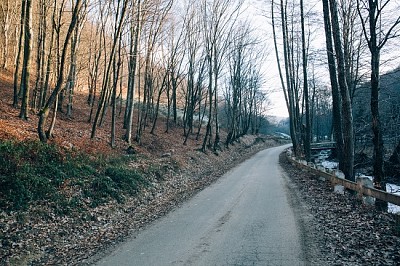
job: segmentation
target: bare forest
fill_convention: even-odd
[[[0,265],[49,264],[69,264],[87,258],[100,250],[105,242],[116,241],[128,233],[131,227],[139,228],[172,209],[177,204],[212,182],[225,171],[258,150],[282,143],[258,134],[266,123],[265,112],[267,106],[265,84],[261,66],[266,54],[264,45],[251,24],[243,15],[243,1],[231,0],[204,1],[142,0],[101,1],[97,0],[0,0],[0,251]],[[110,212],[115,223],[108,228],[109,233],[103,234],[99,227],[90,226],[108,220]],[[72,222],[68,225],[64,224],[65,218]]]
[[[244,14],[250,4],[241,0],[191,1],[159,0],[155,1],[137,0],[99,1],[93,0],[21,1],[1,0],[0,5],[1,33],[0,66],[5,74],[12,78],[12,106],[17,110],[22,121],[37,117],[36,136],[44,144],[54,138],[54,130],[62,130],[58,120],[85,120],[90,126],[90,134],[85,134],[84,138],[96,139],[99,128],[107,127],[106,142],[113,149],[119,143],[131,149],[141,144],[144,134],[154,134],[160,129],[168,134],[171,127],[180,126],[183,135],[182,144],[194,139],[201,145],[200,151],[217,151],[232,144],[242,136],[262,132],[266,122],[269,82],[264,76],[263,61],[276,60],[280,84],[289,114],[289,128],[295,154],[311,161],[311,142],[335,140],[339,165],[348,180],[354,180],[357,168],[371,164],[376,187],[384,189],[386,176],[397,177],[399,167],[399,99],[398,35],[400,31],[399,2],[394,0],[378,1],[359,1],[336,0],[307,3],[283,0],[253,3],[254,8],[264,15],[270,25],[275,59],[267,53],[264,39]],[[85,109],[77,108],[77,102],[86,102]]]
[[[14,94],[13,106],[20,109],[20,119],[29,119],[31,115],[39,116],[37,131],[39,141],[46,142],[52,138],[54,130],[57,126],[57,114],[62,113],[71,119],[75,119],[74,105],[78,97],[86,97],[90,112],[83,114],[92,126],[90,138],[95,138],[97,129],[102,126],[106,116],[112,120],[109,130],[109,144],[114,147],[117,139],[122,139],[130,145],[134,142],[140,144],[144,132],[154,133],[157,127],[163,127],[167,133],[171,124],[183,126],[184,144],[190,138],[201,139],[203,152],[207,149],[217,150],[220,145],[228,145],[242,135],[259,132],[266,94],[262,91],[263,79],[259,65],[263,54],[260,42],[249,24],[239,17],[243,3],[239,1],[224,0],[211,2],[203,1],[175,3],[171,0],[149,1],[94,1],[88,0],[66,1],[10,1],[1,1],[2,36],[1,57],[1,67],[13,73]],[[220,135],[220,116],[224,117],[224,123],[229,135],[224,140]],[[123,117],[123,123],[116,123],[118,117]],[[159,122],[159,116],[166,117],[163,123]]]
[[[374,177],[374,187],[385,191],[387,181],[400,184],[400,0],[323,0],[319,1],[255,0],[0,0],[0,265],[63,264],[81,263],[101,250],[104,244],[113,245],[137,229],[161,216],[214,181],[222,173],[259,150],[292,141],[295,156],[311,162],[313,143],[334,142],[338,164],[346,179],[354,181],[360,171]],[[268,118],[272,102],[280,100],[269,97],[278,87],[290,117],[276,125]],[[265,65],[272,63],[274,69],[266,69]]]
[[[389,179],[399,179],[399,114],[398,106],[400,93],[399,89],[400,79],[399,70],[398,37],[400,30],[400,19],[398,12],[400,5],[399,1],[368,1],[326,0],[305,3],[305,2],[281,1],[270,1],[270,14],[273,31],[275,52],[281,82],[290,116],[290,131],[295,153],[311,162],[310,146],[312,142],[319,142],[327,140],[334,140],[336,144],[336,151],[339,168],[349,180],[355,180],[355,176],[361,171],[374,177],[375,187],[385,190],[385,182]]]

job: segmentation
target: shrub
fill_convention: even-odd
[[[53,207],[57,213],[61,215],[70,213],[73,209],[78,209],[84,204],[82,196],[88,198],[93,207],[115,198],[118,202],[123,202],[126,195],[133,195],[139,191],[140,187],[146,184],[145,179],[137,172],[126,167],[128,161],[132,161],[132,157],[119,157],[108,159],[101,157],[95,160],[91,159],[87,155],[65,151],[54,145],[43,144],[37,141],[17,142],[8,141],[0,142],[0,208],[10,211],[24,209],[41,201]],[[74,190],[79,193],[70,194],[72,185]]]

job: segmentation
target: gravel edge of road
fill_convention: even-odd
[[[313,221],[314,217],[311,213],[306,203],[302,199],[298,185],[292,180],[287,171],[287,166],[285,166],[281,163],[285,160],[285,152],[280,154],[279,162],[280,166],[283,170],[283,176],[285,183],[285,188],[288,196],[288,200],[291,207],[295,215],[296,223],[299,230],[300,236],[300,241],[304,258],[304,259],[308,264],[306,265],[326,265],[327,261],[323,259],[323,257],[320,251],[319,243],[323,238],[313,227]]]

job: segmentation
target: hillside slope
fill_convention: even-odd
[[[0,73],[0,157],[6,160],[0,160],[0,182],[3,188],[0,192],[0,265],[71,265],[84,262],[87,258],[111,244],[115,243],[128,236],[132,231],[142,227],[164,214],[201,189],[215,180],[223,173],[252,154],[267,147],[279,145],[280,141],[263,136],[246,136],[234,145],[215,153],[203,153],[198,150],[200,144],[194,137],[190,139],[187,145],[183,145],[182,129],[177,126],[171,127],[169,133],[165,133],[164,120],[160,120],[156,134],[145,133],[140,146],[134,145],[135,154],[127,155],[128,144],[121,140],[117,141],[117,147],[113,150],[109,144],[110,118],[105,119],[103,127],[99,128],[95,139],[90,139],[91,124],[87,122],[88,107],[85,94],[76,94],[73,117],[68,119],[63,113],[59,114],[53,138],[47,146],[37,142],[37,117],[33,112],[27,122],[18,118],[19,110],[12,107],[12,83],[9,73]],[[118,130],[118,136],[122,136],[123,130]],[[18,193],[12,193],[15,188],[19,188]],[[19,186],[12,186],[16,181]]]

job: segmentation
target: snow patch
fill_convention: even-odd
[[[386,185],[386,191],[390,193],[397,194],[395,195],[400,195],[400,186],[388,183]],[[400,213],[400,206],[395,205],[391,203],[388,203],[388,212],[393,213]]]
[[[336,169],[337,169],[338,165],[338,163],[336,162],[327,161],[323,161],[322,164],[323,167],[331,170]]]

